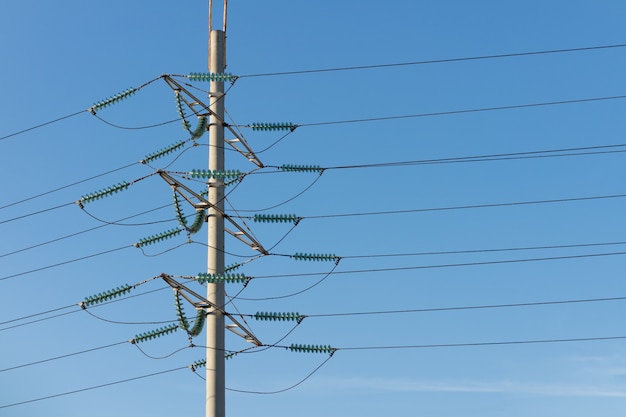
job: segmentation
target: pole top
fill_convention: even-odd
[[[211,67],[211,33],[215,30],[220,30],[214,28],[213,15],[213,8],[214,10],[213,0],[209,0],[208,19],[208,48],[209,52],[208,61],[208,66],[209,72]],[[224,35],[224,40],[226,36],[227,20],[227,12],[228,0],[223,0],[222,27],[221,31]],[[223,50],[224,58],[224,68],[226,68],[225,57],[225,41],[224,43],[224,52]],[[219,23],[218,25],[215,27],[219,27]]]

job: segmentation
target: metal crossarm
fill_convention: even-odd
[[[163,272],[160,276],[166,283],[179,292],[180,295],[192,305],[196,308],[211,308],[217,311],[229,319],[234,324],[230,326],[234,329],[238,329],[241,331],[232,331],[248,342],[255,344],[257,346],[262,346],[262,344],[254,334],[234,318],[231,314],[227,312],[221,307],[217,306],[184,285],[175,280],[170,276],[164,273]]]
[[[220,123],[236,137],[230,140],[225,140],[225,142],[251,162],[263,169],[264,164],[260,161],[254,152],[244,138],[230,126],[220,117],[215,114],[210,108],[190,92],[182,85],[168,75],[165,75],[163,78],[170,87],[175,91],[181,92],[181,98],[194,113],[197,117],[203,115],[193,107],[199,106],[210,115],[216,117]],[[239,142],[245,149],[241,149],[235,145]],[[209,93],[220,100],[222,96],[218,96],[213,93]]]
[[[192,205],[195,209],[207,209],[211,208],[215,210],[238,230],[235,231],[224,228],[227,233],[246,244],[254,250],[258,251],[265,255],[270,253],[249,233],[229,216],[216,206],[208,202],[206,199],[183,184],[164,171],[159,170],[157,172],[172,188],[178,194]]]

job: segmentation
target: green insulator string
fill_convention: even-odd
[[[79,305],[83,308],[96,304],[103,302],[108,301],[122,295],[129,293],[133,287],[125,283],[124,285],[108,291],[87,297]]]
[[[200,335],[204,327],[206,319],[206,312],[202,309],[198,309],[197,312],[193,327],[188,331],[189,336],[194,337]]]
[[[333,254],[315,254],[301,253],[297,253],[291,256],[292,259],[303,261],[331,261],[338,262],[341,258]]]
[[[317,165],[298,165],[288,164],[284,164],[280,166],[280,170],[287,172],[315,172],[319,173],[323,172],[324,169]]]
[[[191,366],[192,370],[194,370],[198,368],[201,368],[206,366],[206,359],[201,359],[192,363]]]
[[[95,114],[96,111],[102,109],[120,101],[125,99],[134,94],[138,90],[135,88],[129,88],[113,96],[95,103],[89,110],[91,113]]]
[[[297,313],[286,312],[288,313],[278,312],[258,312],[253,316],[256,320],[265,321],[296,321],[299,325],[305,317],[296,312]]]
[[[187,120],[187,116],[184,109],[183,105],[183,101],[180,95],[180,91],[175,89],[175,95],[177,110],[178,114],[182,121],[182,125],[184,129],[188,131],[191,135],[191,139],[194,140],[198,139],[203,136],[207,129],[208,120],[206,116],[198,116],[198,123],[196,127],[192,132],[191,127],[192,129],[191,123]]]
[[[174,205],[176,216],[176,217],[180,225],[181,226],[186,228],[187,226],[187,220],[185,216],[180,205],[180,201],[177,193],[175,192],[174,191],[173,196]]]
[[[205,221],[206,214],[206,210],[201,209],[197,209],[195,217],[193,223],[189,226],[187,226],[188,222],[186,217],[183,212],[180,204],[180,200],[177,193],[173,193],[173,198],[176,217],[179,223],[185,230],[191,234],[194,234],[200,231]]]
[[[200,81],[207,82],[216,81],[220,82],[231,81],[236,81],[237,77],[229,73],[202,73],[192,72],[186,77],[192,81]]]
[[[140,163],[145,164],[149,163],[155,160],[165,156],[184,147],[186,142],[182,140],[178,142],[165,148],[148,155],[142,160],[141,159]]]
[[[185,315],[183,306],[179,291],[174,290],[175,301],[176,313],[178,320],[180,328],[187,331],[189,328],[189,322]]]
[[[202,169],[192,169],[189,173],[191,178],[214,179],[229,179],[240,178],[243,174],[238,170],[232,170],[222,171],[214,170],[214,171]]]
[[[328,353],[332,355],[337,349],[332,347],[328,345],[311,345],[291,344],[288,349],[293,352],[317,353]]]
[[[224,271],[226,272],[230,272],[235,270],[243,266],[243,263],[235,263],[237,264],[232,264],[226,267],[225,267]]]
[[[131,184],[125,181],[116,185],[108,187],[105,189],[101,190],[82,196],[76,203],[82,207],[85,203],[89,203],[112,195],[124,190],[128,189]]]
[[[132,246],[139,248],[150,245],[176,236],[181,233],[184,229],[171,229],[171,230],[155,235],[145,238],[140,239],[140,240]]]
[[[206,215],[206,211],[204,210],[197,210],[196,213],[194,221],[190,226],[186,228],[189,233],[194,234],[200,231],[205,221]]]
[[[130,342],[134,344],[157,338],[174,332],[178,330],[179,326],[178,324],[171,324],[171,325],[154,330],[136,335]]]
[[[186,119],[186,115],[183,106],[182,100],[180,96],[180,91],[178,90],[174,90],[175,94],[175,98],[177,109],[178,114],[182,121],[181,125],[182,123],[183,128],[191,133],[191,126],[190,122]]]
[[[198,116],[198,124],[194,130],[191,134],[193,140],[199,139],[199,138],[203,136],[207,129],[208,121],[206,116]]]
[[[245,283],[249,281],[252,277],[248,277],[243,274],[234,274],[226,273],[222,274],[200,273],[196,276],[197,281],[201,284],[210,283]]]
[[[292,223],[296,224],[302,219],[294,214],[283,215],[281,214],[255,214],[253,218],[253,222],[266,223]]]
[[[298,127],[294,123],[284,122],[282,123],[254,123],[250,125],[253,131],[284,131],[286,130],[293,131]]]

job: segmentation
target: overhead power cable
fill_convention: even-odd
[[[156,211],[166,208],[168,208],[172,205],[168,204],[159,207],[141,212],[115,221],[109,222],[90,228],[86,229],[43,242],[23,248],[11,251],[11,252],[0,254],[0,258],[12,255],[37,248],[43,246],[61,241],[62,240],[86,233],[108,226],[117,224],[123,221],[150,213]]]
[[[31,366],[53,361],[70,357],[92,352],[109,348],[117,346],[124,344],[129,343],[127,339],[126,341],[119,342],[97,347],[84,350],[62,355],[41,360],[25,364],[10,367],[2,369],[0,369],[0,373],[13,370]]]
[[[277,72],[249,74],[240,75],[236,78],[246,78],[276,76],[306,74],[329,72],[359,70],[421,65],[492,59],[554,54],[578,52],[612,49],[623,48],[626,44],[614,44],[610,45],[602,45],[586,47],[557,49],[551,50],[534,51],[476,56],[429,60],[367,65],[328,68]],[[32,127],[0,137],[0,141],[50,124],[64,120],[89,111],[91,109],[84,109]],[[146,83],[137,89],[144,87],[154,81],[163,77],[163,75]]]
[[[328,350],[333,352],[338,351],[381,350],[422,349],[447,348],[482,347],[493,346],[522,345],[541,344],[574,343],[597,341],[606,341],[625,340],[626,336],[608,336],[606,337],[592,337],[526,340],[456,343],[427,344],[405,345],[356,346],[351,347],[325,348],[324,351]],[[131,378],[51,395],[2,405],[0,405],[0,409],[8,408],[12,407],[59,397],[101,388],[160,375],[184,369],[190,369],[189,365],[176,368]],[[314,352],[306,346],[300,347],[296,345],[286,346],[273,345],[268,347],[278,348],[295,351]],[[284,390],[272,392],[239,391],[244,393],[269,394],[283,392]],[[301,382],[303,382],[319,369],[319,366],[308,376]],[[300,384],[297,384],[287,389],[290,389]],[[229,389],[233,392],[239,390]],[[190,367],[194,372],[194,366]],[[326,362],[325,360],[320,367]]]
[[[74,305],[64,307],[54,310],[55,311],[71,308],[75,308],[74,310],[54,315],[32,320],[31,321],[15,324],[11,326],[0,328],[0,331],[4,331],[28,325],[61,317],[66,315],[80,313],[85,311],[76,304],[72,304]],[[171,287],[167,286],[132,295],[128,295],[123,298],[114,299],[98,304],[90,306],[90,310],[110,304],[131,299],[137,297],[144,296],[153,293],[169,289]],[[31,315],[17,318],[0,323],[1,325],[13,322],[22,321],[29,318],[47,314],[51,311],[36,313]]]
[[[61,208],[73,205],[75,203],[71,202],[67,203],[48,208],[29,213],[4,220],[0,221],[0,224],[3,224],[19,220],[36,215],[49,212]]]
[[[517,308],[543,306],[565,305],[572,304],[597,303],[603,302],[626,301],[626,297],[608,297],[606,298],[575,299],[517,303],[482,305],[460,306],[440,307],[413,309],[391,310],[356,312],[336,313],[304,314],[304,317],[309,318],[343,317],[348,316],[383,315],[392,314],[408,314],[453,311],[482,310],[488,309]],[[248,317],[255,317],[252,314]]]
[[[126,249],[135,246],[131,245],[127,245],[120,247],[104,251],[97,253],[75,258],[68,260],[45,266],[9,275],[0,277],[0,281],[2,281],[13,278],[49,269],[83,260],[88,259]]]
[[[320,168],[326,170],[358,169],[363,168],[376,168],[399,167],[405,166],[473,162],[480,162],[514,160],[540,158],[546,158],[572,156],[577,156],[600,155],[626,152],[626,150],[618,149],[606,150],[606,149],[626,147],[626,144],[618,144],[614,145],[607,145],[549,150],[531,151],[510,153],[492,154],[458,157],[454,157],[420,160],[389,162],[385,162],[368,164],[333,166]],[[276,166],[274,167],[279,169],[282,167]]]
[[[622,48],[626,46],[626,44],[614,44],[610,45],[603,45],[586,47],[546,50],[486,55],[440,59],[394,63],[354,66],[312,69],[276,72],[258,73],[239,75],[238,78],[251,78],[292,75],[298,75],[319,73],[345,71],[388,68],[397,67],[422,65],[470,61],[519,57],[568,53]]]
[[[615,195],[594,196],[586,197],[580,197],[526,201],[509,202],[458,206],[437,207],[417,209],[398,210],[394,210],[375,212],[350,213],[306,216],[301,217],[302,220],[307,219],[339,218],[344,217],[353,217],[379,215],[404,214],[423,212],[474,209],[527,205],[560,203],[598,200],[622,198],[626,197],[626,194],[617,194]]]
[[[615,144],[613,145],[601,145],[595,146],[519,152],[494,154],[489,154],[416,160],[384,162],[365,164],[344,165],[320,167],[321,166],[302,166],[302,171],[306,168],[312,171],[324,172],[325,171],[355,169],[388,168],[422,165],[430,165],[460,163],[477,162],[504,161],[544,158],[580,156],[601,155],[620,153],[626,152],[624,149],[615,149],[626,147],[626,144]],[[285,165],[266,165],[266,168],[273,168],[280,171],[259,171],[250,173],[247,175],[261,175],[268,174],[285,173],[289,172],[298,166],[284,164]]]
[[[477,262],[453,263],[444,264],[422,265],[400,267],[376,268],[353,270],[333,271],[331,275],[338,275],[385,272],[394,272],[415,270],[460,267],[482,266],[491,265],[501,265],[521,263],[579,259],[590,258],[595,258],[626,255],[626,252],[613,252],[609,253],[601,253],[574,255],[568,255],[538,258],[529,258],[501,260]],[[308,273],[280,274],[254,276],[255,279],[268,279],[313,276],[327,275],[329,272],[312,272]]]
[[[527,205],[588,201],[606,199],[625,198],[626,194],[613,195],[567,198],[547,200],[527,201],[511,202],[460,206],[438,207],[432,208],[412,209],[389,211],[374,212],[352,213],[305,216],[299,218],[300,220],[309,219],[318,219],[383,215],[407,214],[412,213],[468,209],[489,208]],[[2,277],[0,277],[0,281],[67,264],[121,250],[134,245],[130,245],[70,260]],[[247,216],[246,219],[253,219],[253,217]],[[238,210],[242,212],[247,210]],[[233,218],[238,216],[229,216]]]
[[[0,137],[0,141],[6,139],[28,132],[45,126],[59,122],[63,120],[71,118],[80,114],[88,112],[88,110],[86,109],[80,111],[63,116],[56,119],[33,126],[4,136]]]
[[[601,341],[622,340],[626,339],[626,336],[610,336],[606,337],[567,338],[553,339],[522,340],[514,341],[472,342],[474,343],[453,343],[431,344],[405,345],[371,346],[349,347],[343,347],[335,348],[338,350],[380,350],[403,349],[445,348],[460,347],[476,347],[493,346],[516,345],[542,344],[559,343],[574,343],[594,341]]]
[[[622,245],[626,244],[626,241],[612,242],[590,243],[580,244],[558,245],[530,246],[523,247],[495,248],[490,248],[463,250],[434,251],[424,252],[404,253],[382,254],[354,255],[343,255],[341,259],[354,259],[365,258],[367,259],[383,257],[401,257],[424,256],[442,255],[465,254],[488,253],[500,252],[519,251],[544,250],[578,248],[599,247],[603,246]]]
[[[625,301],[626,297],[609,297],[605,298],[578,299],[568,300],[558,300],[518,303],[485,305],[459,306],[413,309],[373,311],[357,312],[335,313],[308,314],[302,315],[302,319],[355,316],[374,315],[401,314],[408,314],[434,312],[475,310],[528,307],[590,303],[621,301]],[[130,342],[127,340],[106,345],[75,352],[6,368],[0,369],[0,373],[66,358],[121,345]],[[255,318],[259,316],[259,312],[255,314],[241,314],[241,316]],[[499,344],[507,344],[510,342],[499,342]]]
[[[315,122],[298,124],[297,127],[305,127],[322,126],[359,123],[381,121],[386,121],[415,118],[441,116],[496,111],[529,108],[555,106],[560,105],[582,103],[599,102],[604,101],[625,99],[626,95],[618,95],[616,96],[611,96],[587,98],[546,102],[531,103],[512,105],[489,107],[456,110],[435,112],[400,115],[385,116],[354,119]],[[242,126],[245,127],[253,127],[251,126]]]
[[[74,390],[42,397],[27,400],[23,401],[0,405],[0,409],[8,408],[26,404],[60,397],[87,391],[97,389],[129,382],[147,378],[177,371],[184,369],[189,369],[189,367],[186,366],[182,367],[166,370],[149,374],[102,384],[98,385]]]
[[[524,201],[519,201],[496,203],[491,203],[471,205],[435,207],[413,209],[391,210],[371,212],[340,213],[320,215],[298,216],[292,216],[299,222],[309,219],[316,219],[339,218],[369,216],[390,215],[407,214],[425,212],[459,210],[488,208],[518,206],[542,204],[548,204],[600,200],[624,198],[626,194],[617,194],[613,195],[609,195],[553,199]],[[263,211],[263,210],[240,209],[239,212],[244,212]],[[255,216],[241,216],[246,219],[255,219]]]
[[[383,162],[368,164],[346,165],[332,166],[320,168],[320,170],[331,170],[391,167],[430,164],[437,164],[467,162],[477,162],[511,160],[520,159],[570,156],[593,155],[602,154],[621,153],[626,151],[614,148],[625,148],[626,144],[610,144],[584,147],[566,148],[529,151],[508,153],[475,155],[419,160],[387,162]],[[142,161],[130,164],[65,185],[0,207],[0,210],[38,198],[103,176],[131,167]],[[272,174],[276,172],[255,170],[245,175],[253,175]],[[266,168],[272,168],[281,169],[281,166],[266,165]],[[601,152],[590,152],[588,151],[605,150]]]
[[[138,163],[133,163],[117,168],[113,169],[103,173],[99,174],[80,180],[74,182],[48,191],[43,192],[33,196],[25,198],[21,200],[2,206],[0,206],[0,210],[16,205],[36,199],[71,187],[91,180],[96,179],[109,174],[128,168],[137,164]]]
[[[123,182],[95,192],[82,196],[79,200],[58,205],[54,207],[36,211],[1,221],[0,224],[3,224],[19,220],[35,215],[47,212],[76,204],[83,209],[85,203],[95,201],[127,189],[131,186],[152,176],[157,175],[157,171],[133,180],[129,182]]]
[[[86,109],[60,117],[56,119],[46,122],[0,137],[0,141],[49,125],[68,119],[83,113],[90,113],[95,115],[96,111],[126,98],[157,80],[165,77],[162,75],[147,82],[136,88],[132,88],[118,94],[96,103],[92,106]]]

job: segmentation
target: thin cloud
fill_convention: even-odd
[[[493,381],[489,382],[473,381],[426,381],[403,379],[370,379],[354,378],[352,379],[338,379],[328,382],[341,389],[370,389],[379,391],[406,392],[453,393],[500,394],[508,394],[546,396],[551,397],[603,397],[626,398],[626,385],[603,386],[597,385],[580,385],[553,383],[530,383],[511,381]]]

